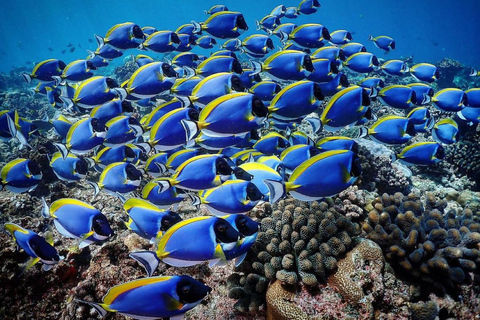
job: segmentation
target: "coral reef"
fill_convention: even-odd
[[[438,200],[431,194],[427,193],[423,202],[420,197],[413,193],[405,196],[399,192],[392,195],[385,194],[374,201],[367,220],[363,225],[363,229],[367,234],[367,238],[373,240],[380,246],[391,265],[403,275],[415,278],[429,284],[429,288],[434,287],[441,291],[450,291],[456,289],[459,284],[478,280],[480,261],[480,224],[473,220],[473,214],[470,209],[458,210],[446,210],[447,204],[446,200]]]
[[[478,147],[478,140],[471,141],[469,140],[462,140],[455,144],[449,148],[446,154],[446,161],[453,165],[456,174],[463,174],[470,178],[476,182],[477,187],[480,187],[480,150]]]
[[[301,283],[309,287],[315,287],[320,282],[324,282],[329,273],[335,269],[339,258],[347,252],[352,244],[352,237],[360,233],[360,226],[344,216],[346,213],[341,201],[335,202],[313,202],[309,208],[307,204],[289,198],[281,201],[272,208],[266,203],[263,213],[267,215],[260,220],[261,230],[250,254],[247,259],[228,280],[230,288],[229,294],[230,298],[239,299],[234,308],[241,311],[256,311],[264,301],[264,295],[269,281],[276,279],[285,284],[294,285]]]
[[[434,320],[438,315],[439,309],[438,305],[434,302],[430,301],[425,303],[421,302],[411,304],[411,319],[414,320]]]

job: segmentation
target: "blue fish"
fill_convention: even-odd
[[[229,11],[227,7],[224,5],[215,5],[208,10],[209,11],[205,10],[204,13],[210,15],[214,14],[218,12],[227,11]]]
[[[310,73],[314,71],[312,61],[309,55],[303,52],[295,50],[284,50],[275,53],[270,56],[262,63],[257,61],[251,60],[253,73],[257,74],[263,71],[277,79],[284,80],[304,80]]]
[[[113,147],[133,142],[136,139],[143,134],[143,130],[139,122],[136,118],[129,116],[118,116],[108,121],[105,125],[107,129],[106,135],[103,144],[109,147]]]
[[[285,11],[285,12],[284,16],[289,19],[295,19],[299,16],[299,12],[297,7],[287,7]]]
[[[273,131],[268,133],[264,136],[259,139],[253,146],[254,149],[260,152],[265,155],[275,155],[273,154],[279,155],[284,149],[288,147],[289,143],[287,138],[278,133]]]
[[[330,34],[327,28],[320,24],[310,23],[301,25],[296,28],[289,34],[281,33],[281,41],[284,42],[288,40],[293,40],[297,44],[302,47],[307,48],[319,48],[323,46],[323,40],[330,40],[331,38]]]
[[[286,9],[287,8],[283,5],[279,5],[273,9],[270,14],[270,15],[275,16],[279,18],[282,18],[284,16]]]
[[[268,108],[271,116],[281,120],[288,120],[301,118],[317,110],[320,106],[321,102],[324,98],[319,85],[311,81],[299,81],[283,88],[274,98]]]
[[[248,53],[260,55],[264,55],[268,53],[274,49],[273,41],[268,36],[260,34],[256,34],[246,37],[242,42],[242,47],[244,51]]]
[[[240,41],[237,39],[230,39],[226,41],[219,47],[232,52],[239,51],[241,46],[241,41]]]
[[[185,67],[183,66],[194,68],[199,60],[199,56],[197,54],[190,52],[181,52],[174,57],[172,61],[172,64],[180,67]]]
[[[145,26],[141,28],[143,33],[147,36],[152,34],[153,33],[158,31],[155,27],[149,26]]]
[[[194,28],[193,33],[200,34],[203,30],[215,37],[224,39],[235,38],[237,37],[246,30],[248,30],[248,27],[245,21],[244,16],[239,12],[225,11],[221,11],[213,14],[204,22],[200,24],[194,21],[192,21]]]
[[[93,118],[85,118],[74,123],[67,132],[65,148],[71,152],[75,154],[80,155],[87,153],[96,147],[100,146],[104,141],[106,134],[106,127],[100,123],[97,119]],[[66,157],[67,152],[61,150],[62,154]]]
[[[169,64],[162,62],[153,62],[141,67],[134,72],[126,84],[125,88],[128,94],[141,99],[150,98],[171,89],[175,81],[176,76],[178,75]]]
[[[257,20],[255,21],[257,30],[263,30],[267,31],[268,30],[272,31],[273,30],[281,24],[280,19],[278,16],[272,15],[268,15],[264,17],[259,21]]]
[[[409,70],[409,69],[405,62],[401,60],[388,60],[383,63],[380,68],[384,72],[389,75],[397,76],[401,76],[406,74]]]
[[[315,142],[304,132],[300,130],[292,132],[289,136],[289,144],[292,146],[302,144],[313,145],[311,146],[315,145]]]
[[[138,54],[140,55],[136,55],[133,59],[134,59],[134,61],[139,68],[144,66],[145,65],[150,63],[155,62],[155,60],[149,56],[141,54]]]
[[[287,174],[291,174],[300,164],[314,156],[318,155],[320,152],[320,150],[314,146],[303,144],[296,144],[298,145],[291,146],[285,149],[280,155],[280,159],[285,167]]]
[[[416,125],[425,123],[427,120],[431,119],[431,116],[429,111],[427,107],[417,107],[413,109],[408,113],[407,118],[408,118]]]
[[[318,49],[314,51],[311,55],[312,59],[327,59],[333,62],[337,63],[338,60],[344,61],[346,58],[344,51],[339,47],[337,46],[325,46],[323,47]]]
[[[241,74],[243,70],[240,63],[236,58],[229,56],[224,56],[221,55],[217,56],[212,56],[201,62],[196,69],[185,67],[187,73],[187,77],[194,74],[203,77],[207,77],[216,73],[225,72]]]
[[[30,83],[33,79],[43,82],[50,82],[54,81],[53,76],[60,76],[66,65],[63,61],[56,59],[48,59],[37,63],[30,74],[26,73],[22,73],[23,79],[24,77],[25,82]]]
[[[173,150],[171,151],[174,152],[170,154],[167,160],[166,166],[171,172],[172,173],[183,163],[187,160],[196,156],[199,155],[199,149],[190,149],[186,148],[188,149],[182,149],[177,151]]]
[[[70,81],[74,82],[86,80],[94,75],[94,73],[90,71],[97,69],[90,60],[75,60],[67,65],[63,70],[61,76],[51,76],[55,80],[55,84],[58,85],[63,81]]]
[[[431,100],[436,108],[442,111],[449,112],[457,112],[462,110],[466,106],[468,106],[468,96],[463,90],[455,88],[446,88],[437,92],[431,99]]]
[[[394,50],[396,45],[394,39],[390,37],[386,36],[380,36],[374,37],[370,35],[368,39],[368,40],[373,41],[376,47],[385,51],[388,52],[391,50]]]
[[[445,156],[445,152],[443,147],[439,144],[435,142],[419,142],[406,147],[398,154],[392,156],[392,160],[394,161],[398,159],[402,164],[409,165],[422,165],[426,166],[435,164],[443,160]]]
[[[339,71],[336,63],[331,61],[332,60],[321,58],[323,59],[315,59],[312,61],[314,69],[314,71],[306,77],[308,80],[319,83],[325,83],[333,80]]]
[[[217,43],[217,42],[213,37],[209,36],[203,36],[196,41],[198,46],[204,49],[210,49],[214,47]]]
[[[88,109],[92,108],[112,100],[116,98],[120,98],[120,100],[124,100],[127,94],[123,88],[120,88],[115,80],[111,78],[107,78],[100,76],[94,76],[80,83],[80,84],[75,90],[73,98],[63,97],[63,99],[67,109],[71,109],[75,105]]]
[[[377,142],[389,145],[394,145],[407,143],[416,133],[414,124],[409,118],[391,115],[387,115],[378,119],[368,130],[364,128],[361,129],[360,137],[364,137],[368,135],[371,139]]]
[[[331,40],[330,38],[329,42],[336,45],[343,45],[353,40],[353,38],[350,32],[346,30],[337,30],[330,33]]]
[[[61,180],[69,182],[81,180],[81,179],[85,178],[88,172],[88,164],[87,160],[78,157],[70,153],[68,155],[65,159],[60,152],[56,152],[51,159],[50,164],[56,176]]]
[[[181,42],[177,33],[167,30],[158,31],[148,36],[145,40],[139,47],[139,49],[144,50],[149,50],[158,53],[166,53],[175,51],[177,46],[175,45],[179,45]]]
[[[281,91],[281,87],[277,82],[273,81],[261,81],[256,84],[249,89],[249,92],[253,94],[259,98],[263,101],[272,101],[276,94],[277,94]]]
[[[145,278],[134,280],[114,287],[110,289],[103,299],[103,303],[99,303],[76,300],[89,305],[95,309],[102,318],[106,316],[108,312],[116,312],[127,317],[135,319],[158,319],[163,317],[173,319],[181,319],[186,312],[192,309],[202,301],[212,289],[187,275],[181,276],[168,276]]]
[[[263,181],[268,185],[270,192],[270,202],[275,203],[288,192],[294,198],[303,201],[311,201],[333,196],[344,190],[354,183],[361,173],[361,166],[359,158],[354,152],[346,150],[334,150],[321,153],[305,161],[294,170],[286,183],[268,180]]]
[[[137,146],[133,144],[125,144],[115,147],[104,147],[96,152],[95,156],[91,157],[92,161],[91,161],[95,168],[98,172],[102,172],[106,166],[116,162],[126,162],[135,164],[139,163],[140,159],[146,159],[146,154],[145,150],[141,147]]]
[[[169,154],[165,152],[159,152],[149,157],[145,163],[145,169],[144,169],[149,175],[153,177],[157,177],[163,175],[165,170],[164,166],[166,166],[166,163],[169,156]]]
[[[338,92],[350,86],[347,76],[343,72],[339,72],[335,77],[334,79],[326,83],[319,83],[320,89],[321,89],[324,96],[332,96]]]
[[[253,70],[249,68],[245,68],[244,70],[243,68],[243,73],[238,75],[245,89],[250,89],[255,84],[263,81],[259,74],[254,74]]]
[[[145,36],[143,33],[141,28],[136,24],[128,22],[115,25],[109,29],[104,37],[98,36],[100,35],[95,35],[98,45],[98,49],[108,44],[109,45],[118,49],[123,50],[137,48],[142,41],[144,40]]]
[[[211,137],[205,134],[201,133],[195,139],[196,144],[207,150],[221,150],[225,148],[235,146],[239,147],[246,146],[251,146],[250,142],[250,133],[223,137]]]
[[[176,34],[186,34],[195,35],[193,31],[195,30],[195,28],[193,24],[182,24],[184,25],[180,25],[175,31]]]
[[[95,196],[101,189],[105,189],[108,193],[121,198],[121,194],[132,192],[138,188],[142,179],[142,174],[133,164],[124,162],[118,162],[107,165],[103,170],[99,179],[98,184],[91,183],[95,189]]]
[[[187,140],[193,139],[200,130],[204,133],[210,136],[228,136],[242,134],[258,129],[268,114],[268,110],[260,99],[249,93],[242,92],[240,93],[233,93],[225,95],[216,99],[211,102],[201,111],[197,122],[182,120],[187,136]]]
[[[56,229],[64,236],[70,238],[74,238],[79,240],[79,248],[81,249],[94,242],[103,241],[111,237],[114,233],[109,224],[108,220],[99,210],[88,204],[79,200],[70,198],[64,198],[54,201],[49,207],[43,197],[42,199],[43,206],[42,213],[43,217],[53,219]]]
[[[320,120],[324,128],[328,131],[336,131],[347,126],[355,124],[361,119],[365,117],[368,119],[373,118],[371,114],[371,109],[368,107],[371,102],[371,97],[375,92],[368,93],[366,89],[358,86],[351,86],[340,91],[334,95],[325,107],[320,117]]]
[[[348,150],[352,151],[356,153],[358,152],[358,144],[351,138],[343,136],[328,136],[330,137],[325,137],[319,140],[315,144],[315,146],[322,151],[335,150]]]
[[[116,117],[124,115],[131,115],[134,110],[131,102],[125,100],[123,101],[119,99],[114,99],[102,105],[93,108],[90,113],[90,117],[98,120],[100,125],[104,125],[110,120]]]
[[[367,52],[359,52],[349,56],[343,63],[343,65],[352,71],[359,73],[369,73],[378,69],[379,65],[379,62],[377,57],[371,53]]]
[[[358,81],[358,85],[367,89],[369,89],[373,87],[377,89],[378,90],[380,90],[385,87],[385,83],[382,78],[376,77],[368,77],[366,78],[365,78],[359,82]]]
[[[31,258],[23,267],[20,273],[21,274],[33,266],[39,261],[43,263],[43,269],[46,271],[51,269],[55,265],[65,258],[59,255],[57,251],[53,246],[53,239],[50,235],[49,239],[45,239],[36,233],[30,230],[22,228],[21,226],[11,223],[5,223],[5,230],[9,232],[19,247],[23,249]]]
[[[347,58],[353,55],[354,54],[361,52],[365,52],[367,51],[365,46],[363,44],[355,42],[350,42],[346,44],[345,44],[340,47],[344,54]]]
[[[415,93],[416,97],[415,105],[421,106],[429,103],[431,99],[434,95],[434,90],[428,85],[421,83],[411,83],[407,84],[407,86],[413,89]]]
[[[400,85],[393,85],[382,88],[378,93],[378,97],[382,103],[393,108],[400,109],[408,109],[412,107],[416,104],[417,98],[422,99],[422,97],[417,97],[415,91],[411,87]]]
[[[32,191],[38,186],[42,178],[42,173],[37,163],[31,160],[22,158],[18,158],[5,164],[0,171],[0,190],[4,188],[15,193],[20,193]]]
[[[434,126],[432,130],[432,135],[433,139],[440,143],[447,144],[452,144],[457,142],[457,138],[459,131],[458,124],[454,120],[450,118],[446,118],[438,121]]]
[[[204,204],[210,213],[216,216],[221,217],[230,214],[244,214],[253,209],[264,197],[264,196],[256,186],[255,184],[249,181],[237,180],[230,180],[225,182],[220,186],[199,192],[198,196],[192,195],[192,199],[193,205],[197,205]]]
[[[51,122],[53,126],[55,131],[62,139],[62,140],[66,140],[65,139],[69,130],[73,123],[69,120],[63,115],[59,115],[57,118],[52,120]]]
[[[178,39],[179,37],[180,42],[175,50],[175,51],[180,52],[187,52],[193,49],[194,46],[196,46],[196,36],[188,34],[178,34]]]
[[[276,27],[271,33],[279,37],[281,37],[281,32],[283,32],[287,34],[289,34],[298,26],[292,23],[282,23],[282,24]]]
[[[163,233],[176,223],[182,221],[179,215],[173,211],[160,209],[156,206],[148,201],[137,198],[130,198],[124,203],[123,207],[129,218],[128,222],[125,223],[128,228],[141,236],[151,240],[153,244],[157,238],[159,239]]]
[[[167,190],[162,192],[162,184],[157,182],[159,181],[155,179],[147,183],[142,190],[142,198],[145,199],[154,204],[161,209],[167,209],[171,207],[175,211],[181,201],[188,197],[186,193],[179,193],[175,187],[172,187]]]
[[[166,114],[174,110],[185,107],[184,101],[177,98],[174,98],[168,102],[165,102],[157,106],[148,114],[143,117],[140,121],[146,131],[154,125],[156,121],[163,117]]]
[[[302,0],[298,6],[298,8],[299,12],[303,14],[308,15],[315,13],[321,6],[318,0]]]
[[[130,256],[144,266],[148,276],[151,276],[157,267],[160,261],[172,266],[181,267],[187,267],[209,261],[211,266],[216,265],[222,265],[226,263],[226,259],[224,251],[232,249],[239,245],[242,235],[236,230],[225,220],[219,217],[205,216],[194,217],[177,223],[167,230],[160,239],[155,252],[149,251],[132,252]],[[193,236],[196,241],[191,241]]]
[[[421,63],[415,65],[410,68],[410,71],[411,75],[420,81],[423,81],[431,83],[434,82],[439,79],[440,75],[438,68],[434,65],[426,63]]]
[[[222,217],[233,226],[232,227],[238,231],[243,237],[241,241],[240,245],[230,250],[224,250],[224,253],[227,260],[235,260],[235,266],[238,266],[242,263],[248,252],[255,242],[258,234],[259,228],[259,224],[247,216],[242,214],[233,214]]]
[[[96,59],[101,59],[112,60],[116,58],[120,57],[123,55],[123,51],[111,46],[103,46],[94,51],[92,51],[86,50],[89,54],[89,61],[90,61],[95,65],[94,61],[91,60]]]

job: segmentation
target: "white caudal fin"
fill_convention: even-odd
[[[259,61],[251,60],[250,60],[252,67],[253,72],[250,74],[253,76],[262,72],[262,65]]]
[[[166,174],[168,171],[168,169],[165,164],[160,163],[156,162],[155,161],[155,165],[159,170],[159,175],[162,176],[166,175]]]
[[[24,147],[25,146],[31,149],[33,147],[29,144],[27,139],[20,130],[17,130],[14,120],[7,113],[7,121],[10,133],[12,137],[17,139],[20,143],[21,144],[20,149]]]
[[[423,96],[422,105],[423,105],[427,104],[431,102],[431,97],[428,95],[424,93]]]
[[[91,185],[94,189],[94,197],[93,195],[92,200],[97,196],[100,191],[100,189],[97,183],[87,180],[86,181],[87,183]]]
[[[261,23],[257,20],[255,20],[256,30],[260,30],[261,29],[260,24]]]
[[[193,30],[192,32],[196,34],[200,34],[202,32],[202,28],[200,24],[192,20],[191,22],[193,26]]]
[[[286,42],[287,40],[288,42],[289,36],[286,32],[282,31],[280,31],[280,40],[284,46]]]
[[[194,139],[196,135],[197,135],[200,129],[199,128],[198,124],[194,121],[183,119],[182,118],[181,122],[185,130],[186,134],[186,141],[188,141]]]
[[[96,55],[94,54],[96,53],[90,50],[86,50],[89,56],[89,59],[93,59]]]
[[[58,143],[53,143],[54,145],[58,150],[61,154],[63,159],[65,160],[67,157],[69,152],[65,145]]]
[[[192,205],[197,207],[197,209],[198,209],[201,203],[201,200],[199,196],[195,194],[189,193],[187,194],[192,203]]]
[[[159,260],[155,252],[149,251],[140,251],[136,252],[133,252],[128,255],[135,260],[140,263],[145,270],[147,274],[148,277],[151,277],[158,266],[159,262]]]
[[[42,197],[42,212],[41,212],[43,217],[45,218],[49,218],[50,217],[50,213],[49,206],[48,206],[44,197]]]
[[[194,76],[195,76],[196,73],[194,69],[187,66],[184,66],[183,68],[185,73],[185,77],[188,79]]]
[[[23,77],[26,83],[31,83],[32,79],[31,75],[26,73],[22,73],[22,77]]]
[[[54,80],[54,84],[55,86],[59,86],[62,82],[62,78],[59,76],[52,76],[52,77]]]
[[[477,76],[478,74],[477,70],[473,68],[472,68],[470,72],[469,76]]]
[[[368,135],[368,129],[365,127],[360,127],[359,129],[358,136],[355,138],[366,138]]]
[[[98,45],[97,50],[103,47],[105,44],[104,38],[100,36],[95,34],[94,36],[96,40]]]
[[[95,309],[95,311],[99,314],[101,318],[104,318],[107,314],[108,313],[100,304],[93,302],[89,302],[81,300],[76,299],[73,301],[82,303],[87,304]]]
[[[269,202],[273,204],[274,203],[275,203],[281,198],[285,195],[286,191],[285,184],[282,182],[274,180],[266,179],[263,180],[264,184],[268,187],[270,193],[269,196]]]
[[[121,101],[125,100],[128,94],[126,90],[123,88],[116,88],[112,89],[112,90],[117,93],[118,97]]]

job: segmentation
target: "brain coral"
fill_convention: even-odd
[[[320,282],[325,281],[329,273],[336,268],[338,259],[344,255],[352,246],[352,237],[360,234],[360,226],[339,212],[345,212],[341,201],[337,203],[314,202],[310,205],[293,199],[286,199],[281,201],[272,208],[267,203],[265,209],[267,215],[260,221],[261,229],[251,252],[247,258],[247,263],[243,263],[228,280],[230,297],[238,300],[235,307],[239,311],[257,311],[259,306],[265,302],[264,297],[269,281],[277,279],[283,284],[294,285],[301,281],[305,286],[314,287]]]
[[[480,264],[480,224],[473,220],[473,212],[469,209],[464,209],[461,213],[453,210],[446,211],[447,201],[437,199],[431,194],[426,194],[426,199],[422,201],[419,196],[412,193],[407,196],[397,192],[394,196],[385,194],[372,202],[374,209],[369,212],[367,220],[363,226],[364,231],[368,234],[368,238],[376,242],[382,249],[386,258],[394,268],[403,274],[419,279],[432,285],[443,291],[455,288],[457,284],[468,283],[472,280],[471,274],[478,276]]]

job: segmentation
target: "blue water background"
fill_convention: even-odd
[[[68,63],[73,60],[86,58],[86,49],[96,50],[96,42],[90,43],[87,39],[94,39],[93,34],[104,35],[109,28],[118,23],[132,21],[142,26],[153,26],[160,30],[165,29],[175,30],[179,25],[194,20],[200,22],[208,18],[202,11],[222,2],[231,10],[242,11],[250,28],[245,35],[256,33],[254,21],[269,13],[277,5],[296,6],[299,1],[220,1],[141,1],[127,0],[107,1],[14,0],[2,1],[0,33],[1,44],[0,51],[0,72],[8,71],[13,67],[25,65],[30,68],[37,62],[50,58],[58,58]],[[368,50],[385,59],[399,58],[413,55],[416,62],[436,62],[446,57],[458,60],[466,65],[480,69],[480,0],[407,0],[401,1],[383,0],[346,0],[340,1],[326,0],[320,2],[322,6],[317,13],[291,20],[284,18],[281,22],[293,22],[297,25],[310,22],[323,24],[331,31],[344,28],[354,33],[354,40],[365,44]],[[367,39],[370,34],[391,36],[396,40],[397,49],[386,56]],[[70,42],[76,49],[72,54],[67,46]],[[129,50],[127,54],[138,54],[139,50]],[[204,53],[196,48],[195,52]]]

